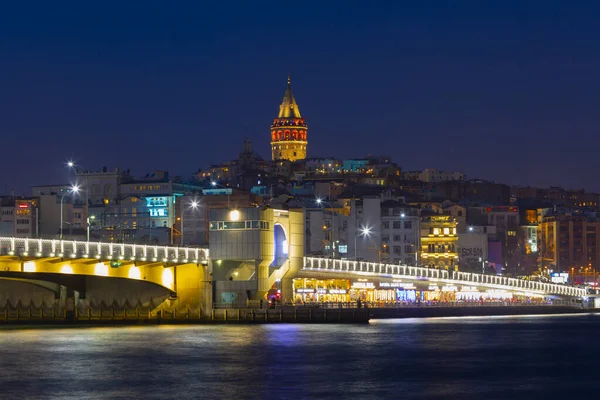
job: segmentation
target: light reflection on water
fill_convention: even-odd
[[[370,325],[275,325],[181,326],[50,329],[0,329],[0,398],[84,398],[217,398],[221,399],[344,398],[495,399],[572,398],[574,389],[580,396],[597,387],[599,344],[594,339],[600,331],[600,317],[588,315],[573,316],[481,318],[441,318],[373,321]]]

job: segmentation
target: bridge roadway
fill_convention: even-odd
[[[402,279],[414,282],[429,282],[437,284],[474,286],[480,288],[505,290],[524,295],[550,295],[568,297],[585,297],[586,289],[577,287],[511,278],[502,276],[442,270],[411,266],[324,258],[304,257],[304,266],[300,274],[303,275],[321,273],[331,277],[353,276],[369,278],[381,278]]]
[[[176,271],[174,267],[187,265],[196,266],[200,264],[206,265],[208,261],[208,249],[169,246],[147,245],[61,240],[33,239],[9,237],[0,237],[0,260],[3,265],[0,269],[0,279],[27,281],[51,289],[59,285],[68,286],[79,290],[83,285],[80,278],[85,276],[119,278],[148,281],[168,289],[172,292],[176,291],[176,275],[183,270]]]
[[[79,275],[133,279],[144,279],[174,291],[176,278],[174,267],[178,265],[207,265],[209,258],[208,248],[200,248],[77,241],[0,237],[0,258],[4,260],[5,267],[0,269],[0,278],[28,279],[42,281],[47,280],[48,274]],[[356,276],[376,278],[404,279],[416,282],[427,282],[450,285],[465,285],[491,289],[500,289],[527,295],[550,295],[576,297],[586,296],[586,290],[582,288],[491,275],[441,270],[410,266],[324,258],[304,257],[304,266],[299,275],[321,273],[333,276]],[[108,264],[117,263],[123,267],[110,268]],[[161,265],[162,269],[152,269]]]
[[[208,259],[208,249],[204,248],[179,247],[175,246],[144,245],[100,242],[20,238],[10,237],[0,237],[0,255],[40,258],[48,257],[71,258],[92,258],[108,260],[118,260],[163,262],[172,264],[205,263]]]

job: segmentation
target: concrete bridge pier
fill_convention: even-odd
[[[283,303],[293,301],[294,297],[293,284],[293,279],[291,278],[282,278],[281,281],[281,298]]]

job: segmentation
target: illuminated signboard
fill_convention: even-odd
[[[150,216],[155,217],[166,217],[168,213],[166,208],[154,208],[149,210]]]
[[[344,289],[330,289],[329,292],[329,294],[345,294],[348,292]]]
[[[428,290],[432,290],[435,291],[439,290],[439,286],[437,285],[429,285]]]
[[[327,294],[327,290],[325,289],[317,289],[317,293],[320,294]]]
[[[309,294],[315,293],[315,289],[307,288],[298,288],[297,290],[296,288],[296,293],[302,293]]]
[[[231,195],[232,193],[232,189],[230,188],[217,188],[213,189],[203,189],[202,191],[203,195]]]
[[[374,289],[374,287],[375,287],[373,282],[355,282],[352,284],[352,288],[359,289]]]
[[[567,273],[552,273],[551,277],[551,281],[554,283],[567,283],[569,278],[569,274]]]
[[[412,283],[392,282],[381,282],[379,285],[380,288],[398,288],[406,290],[411,289],[415,289],[415,287]]]
[[[167,197],[147,197],[145,198],[146,202],[146,206],[149,207],[165,207],[168,205],[168,201]]]
[[[457,286],[447,285],[442,287],[442,291],[456,291],[458,290]]]
[[[164,197],[145,197],[146,202],[146,206],[148,209],[151,217],[168,217],[168,198],[163,196]]]

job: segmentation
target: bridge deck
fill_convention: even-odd
[[[453,284],[483,286],[491,288],[540,294],[549,294],[567,296],[582,297],[586,295],[586,289],[562,285],[491,275],[433,269],[413,266],[355,261],[324,258],[305,257],[303,270],[307,271],[339,273],[387,278],[395,278],[416,279]]]
[[[169,246],[147,245],[81,241],[0,237],[0,255],[11,255],[40,258],[45,257],[86,258],[132,260],[178,263],[200,263],[208,260],[208,249],[200,248]]]

